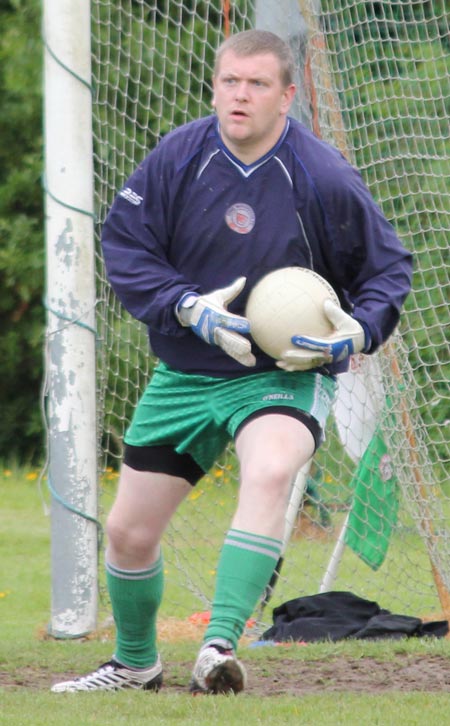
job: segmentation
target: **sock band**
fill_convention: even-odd
[[[231,529],[228,533],[225,540],[225,544],[248,550],[269,556],[277,561],[281,551],[282,542],[279,540],[260,535],[256,535],[251,533],[247,533],[239,530]]]
[[[149,569],[141,570],[126,570],[117,567],[108,562],[105,562],[106,571],[110,574],[120,579],[131,580],[142,580],[149,579],[156,576],[162,571],[163,563],[161,554],[157,561]]]

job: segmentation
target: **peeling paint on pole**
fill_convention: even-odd
[[[47,330],[46,363],[48,398],[49,482],[52,495],[51,518],[52,607],[49,631],[55,637],[72,638],[84,635],[96,627],[97,609],[97,529],[97,488],[95,395],[95,264],[93,218],[93,185],[90,71],[90,3],[73,0],[44,0],[45,112],[45,156],[47,283]]]

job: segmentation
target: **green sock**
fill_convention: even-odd
[[[107,581],[117,633],[115,656],[118,661],[128,666],[138,668],[145,668],[155,664],[157,657],[156,632],[156,622],[157,612],[162,599],[164,575],[162,557],[160,557],[156,563],[147,570],[122,570],[106,562]]]
[[[224,639],[230,642],[235,649],[246,624],[271,577],[279,557],[282,541],[237,530],[231,529],[228,533],[223,546],[218,566],[216,586],[212,609],[211,619],[204,638],[205,643],[214,639]]]

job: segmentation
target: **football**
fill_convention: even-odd
[[[327,298],[339,305],[339,299],[330,284],[314,271],[299,267],[286,267],[269,273],[258,281],[250,293],[246,308],[246,316],[250,323],[251,336],[259,347],[272,358],[279,359],[284,351],[294,348],[290,338],[296,334],[323,337],[329,335],[333,329],[323,310],[323,303]]]

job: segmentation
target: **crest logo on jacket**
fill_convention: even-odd
[[[252,208],[247,203],[235,203],[227,209],[225,216],[226,222],[230,229],[231,229],[239,234],[246,234],[252,231],[255,223],[255,214]]]

